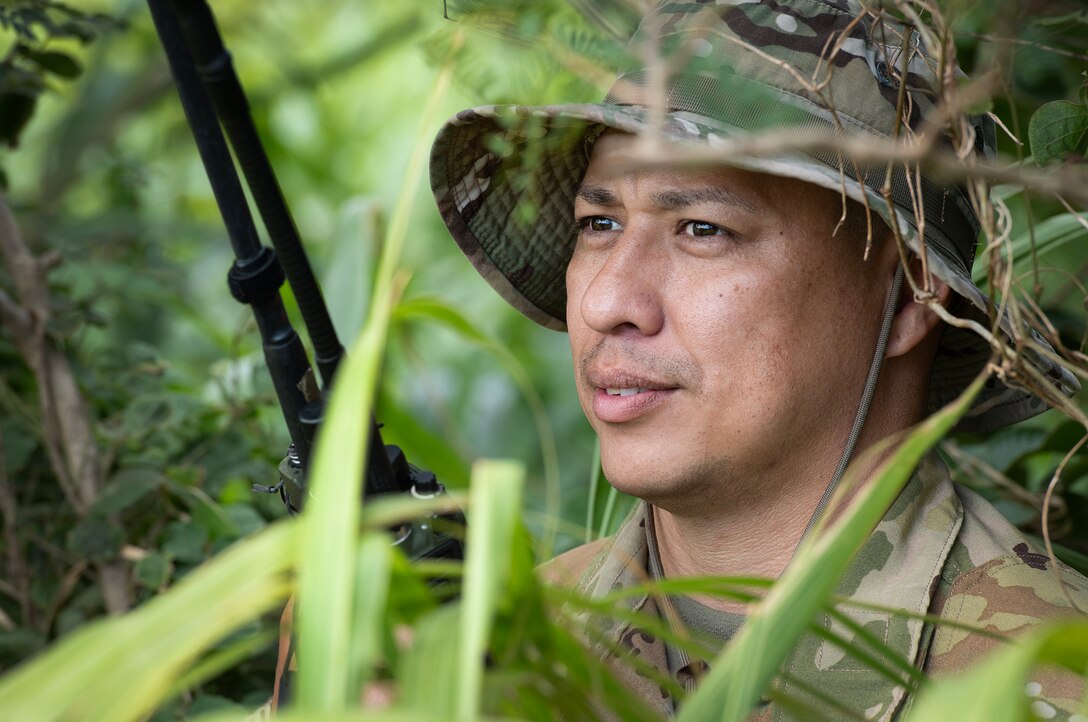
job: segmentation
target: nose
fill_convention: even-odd
[[[579,309],[583,322],[590,328],[603,335],[630,333],[646,336],[658,334],[665,322],[663,299],[667,274],[666,261],[657,250],[650,231],[627,228],[620,237],[606,249],[591,251],[582,259],[577,252],[571,263],[575,275],[582,274],[589,279],[580,300]]]

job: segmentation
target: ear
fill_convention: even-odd
[[[886,352],[886,358],[905,356],[920,346],[930,336],[936,336],[942,321],[927,304],[915,301],[913,291],[909,283],[904,283],[898,304],[898,310],[892,324]],[[947,307],[952,292],[950,287],[943,281],[931,274],[930,279],[930,287],[940,305]],[[922,268],[921,259],[912,255],[906,271],[916,281],[916,285],[921,286]]]

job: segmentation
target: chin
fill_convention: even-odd
[[[602,467],[605,477],[612,486],[621,492],[641,499],[664,509],[705,503],[708,497],[715,498],[719,496],[726,466],[719,463],[692,464],[689,460],[681,460],[661,453],[651,461],[627,457],[620,459],[609,458],[602,449]]]

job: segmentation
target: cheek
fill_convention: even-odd
[[[693,297],[678,305],[689,314],[689,336],[685,344],[697,356],[714,403],[722,408],[743,406],[742,414],[755,417],[763,407],[777,407],[789,399],[795,386],[806,386],[835,345],[828,338],[819,311],[808,301],[812,294],[811,282],[806,274],[778,266],[774,274],[761,268],[703,289],[698,300]]]
[[[732,276],[729,280],[689,291],[673,307],[687,319],[678,325],[684,329],[685,345],[697,359],[710,389],[717,389],[717,395],[743,399],[747,390],[762,390],[782,368],[781,361],[785,324],[791,322],[787,296],[757,273]]]

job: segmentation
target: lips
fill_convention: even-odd
[[[594,391],[592,402],[593,413],[600,421],[608,423],[620,423],[633,421],[645,415],[666,402],[672,394],[677,391],[677,387],[666,382],[623,370],[611,370],[603,371],[591,369],[586,372],[586,377]]]

